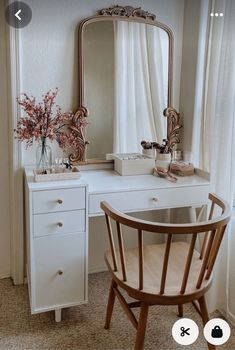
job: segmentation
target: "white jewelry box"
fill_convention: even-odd
[[[124,153],[122,154],[118,154],[114,155],[114,169],[121,175],[140,175],[153,174],[153,170],[155,166],[155,159],[149,157],[145,155],[138,153]]]

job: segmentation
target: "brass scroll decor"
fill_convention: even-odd
[[[135,8],[131,6],[122,6],[117,5],[107,8],[103,9],[99,11],[99,14],[105,16],[114,16],[129,17],[127,18],[133,17],[147,19],[155,21],[156,17],[154,14],[150,13],[149,12],[142,9],[141,7]]]
[[[168,134],[167,136],[169,147],[172,150],[175,144],[180,143],[180,139],[179,132],[180,130],[183,126],[180,120],[180,116],[178,112],[173,108],[172,107],[168,107],[163,111],[164,116],[168,118]]]
[[[85,151],[86,147],[89,143],[90,142],[86,140],[85,133],[85,129],[88,123],[86,119],[87,119],[88,115],[88,110],[84,107],[80,107],[73,117],[71,121],[71,125],[69,127],[70,133],[74,138],[75,143],[74,147],[75,151],[69,156],[70,161],[72,164],[76,164],[79,162],[85,162]]]

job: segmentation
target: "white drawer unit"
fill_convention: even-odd
[[[26,168],[26,196],[27,254],[27,272],[31,309],[32,313],[55,310],[56,320],[61,320],[61,308],[87,303],[88,257],[88,217],[94,217],[103,215],[100,205],[100,201],[106,201],[118,210],[125,212],[133,212],[184,207],[190,207],[190,215],[194,221],[197,217],[194,208],[198,208],[207,204],[208,195],[210,183],[208,174],[198,169],[193,176],[179,177],[176,183],[169,182],[165,179],[151,175],[121,176],[111,169],[101,170],[82,170],[82,177],[78,180],[60,181],[37,183],[33,181],[32,170]],[[95,265],[90,271],[104,271],[103,256],[105,249],[102,245],[104,241],[98,233],[96,241],[91,243],[95,245],[94,254]]]
[[[55,310],[56,320],[60,321],[62,308],[86,303],[88,298],[87,281],[88,272],[87,259],[88,254],[87,205],[88,187],[80,180],[40,183],[35,183],[31,177],[26,175],[25,188],[27,242],[27,273],[31,310],[32,314],[51,310]]]

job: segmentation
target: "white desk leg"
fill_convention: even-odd
[[[57,322],[61,322],[62,317],[61,316],[62,309],[56,309],[55,312],[55,321]]]
[[[197,221],[196,208],[194,207],[190,207],[189,209],[189,213],[190,221],[191,223],[195,223]]]
[[[197,220],[199,222],[207,219],[207,211],[208,207],[207,209],[207,204],[206,204],[202,206],[199,213]]]
[[[166,214],[165,219],[166,217],[166,223],[172,223],[172,211],[169,207],[169,209],[166,209]]]
[[[195,207],[190,207],[189,210],[190,221],[191,223],[198,222],[203,221],[201,220],[206,220],[206,217],[207,205],[203,205],[200,209],[198,216],[197,218],[196,209]]]

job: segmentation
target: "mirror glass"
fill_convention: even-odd
[[[84,104],[89,111],[89,124],[86,134],[90,144],[87,148],[86,158],[105,158],[107,153],[118,153],[141,152],[140,142],[143,140],[160,142],[167,137],[167,119],[163,115],[163,111],[168,105],[169,38],[167,33],[161,28],[149,24],[115,20],[89,22],[84,29]]]

